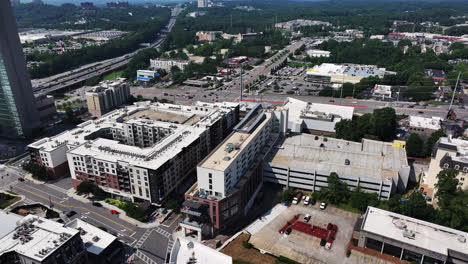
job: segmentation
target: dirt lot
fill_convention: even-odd
[[[272,264],[276,263],[276,259],[273,257],[265,254],[261,254],[258,250],[254,249],[246,249],[241,243],[249,239],[249,234],[241,234],[235,239],[227,246],[221,250],[221,252],[230,256],[234,259],[238,259],[252,263]]]
[[[346,258],[345,254],[347,245],[351,237],[355,223],[359,215],[348,212],[330,206],[323,211],[318,208],[319,204],[306,207],[302,203],[299,205],[293,205],[283,212],[252,236],[250,242],[257,248],[265,251],[277,256],[281,255],[302,263],[315,263],[342,264]],[[289,236],[278,232],[281,227],[285,225],[287,221],[291,220],[295,214],[301,214],[301,220],[306,213],[312,215],[309,223],[326,228],[327,224],[330,222],[337,225],[339,229],[334,243],[330,250],[326,250],[319,245],[320,239],[298,231],[293,230]],[[263,262],[254,262],[258,264]]]

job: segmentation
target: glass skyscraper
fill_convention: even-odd
[[[9,1],[0,0],[0,137],[19,138],[24,138],[31,137],[34,130],[40,125],[38,112],[36,108],[31,82],[27,71],[26,64],[18,34],[16,24]]]

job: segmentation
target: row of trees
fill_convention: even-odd
[[[362,138],[376,139],[384,141],[389,141],[394,139],[397,123],[397,117],[394,109],[389,107],[379,109],[375,109],[372,113],[368,113],[360,116],[356,116],[351,120],[342,120],[335,125],[336,137],[347,140],[356,141],[360,142]]]
[[[415,133],[412,133],[406,141],[406,151],[408,157],[427,157],[431,155],[433,148],[435,144],[440,138],[446,136],[442,130],[439,130],[434,132],[425,140]]]

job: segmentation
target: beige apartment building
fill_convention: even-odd
[[[124,104],[129,100],[130,96],[130,91],[129,86],[125,78],[119,78],[112,81],[105,81],[101,82],[90,91],[86,93],[86,98],[88,110],[92,116],[99,117],[111,111]]]

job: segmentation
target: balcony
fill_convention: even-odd
[[[189,227],[188,228],[193,227],[197,228],[201,230],[204,224],[199,222],[195,220],[192,220],[188,217],[187,217],[180,223],[182,227],[183,226],[185,225]]]

